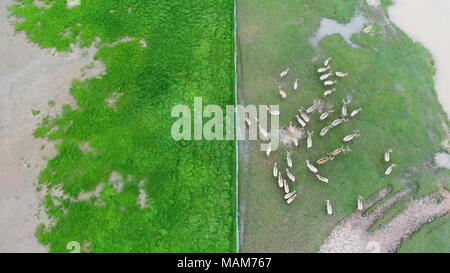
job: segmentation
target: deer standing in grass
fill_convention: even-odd
[[[362,109],[360,108],[357,109],[352,111],[350,115],[350,117],[353,117],[357,115]]]
[[[289,204],[293,202],[293,201],[297,196],[297,194],[292,195],[289,199],[288,198],[286,202],[288,203],[286,204]]]
[[[323,94],[326,98],[326,96],[331,95],[335,90],[336,92],[336,88],[331,88],[333,89],[329,89],[325,91],[324,92]]]
[[[293,191],[284,195],[284,199],[286,199],[286,200],[290,198],[297,193],[295,192],[297,191]]]
[[[295,182],[295,180],[296,180],[294,175],[289,171],[290,170],[286,168],[286,173],[289,179],[293,182]]]
[[[392,153],[392,149],[390,147],[387,152],[385,152],[384,156],[384,160],[385,162],[389,162],[390,160],[390,153]]]
[[[364,207],[363,206],[363,200],[362,196],[358,196],[357,203],[357,207],[359,211],[362,211]]]
[[[331,81],[333,80],[329,80],[322,83],[326,86],[329,86],[333,85],[337,83],[337,80]]]
[[[280,115],[280,111],[272,109],[272,107],[270,106],[267,107],[266,105],[266,109],[270,115],[276,116]]]
[[[386,169],[385,174],[387,176],[389,176],[392,172],[392,171],[396,166],[396,164],[392,164]]]
[[[320,136],[322,137],[326,135],[329,130],[333,127],[332,124],[329,124],[323,128],[322,129],[320,132]]]
[[[335,72],[335,75],[338,77],[342,78],[348,76],[348,73],[342,72]]]
[[[332,76],[332,73],[331,72],[326,74],[321,75],[319,79],[321,80],[319,81],[324,81],[325,80],[331,76]]]
[[[333,107],[334,106],[330,104],[329,106],[328,104],[327,110],[323,113],[320,115],[319,119],[322,120],[326,119],[329,115],[330,114],[334,112]]]
[[[321,176],[318,174],[316,174],[316,177],[321,181],[327,183],[329,182],[329,179]]]
[[[302,118],[297,115],[296,116],[297,120],[299,124],[303,127],[307,126],[306,125],[306,124],[303,120]]]
[[[307,149],[313,148],[312,147],[313,143],[312,142],[312,137],[313,133],[312,131],[308,131],[307,134],[308,134],[307,141]]]
[[[308,116],[303,110],[303,108],[300,108],[299,111],[301,118],[307,123],[311,122],[310,121],[309,117]]]
[[[332,215],[333,213],[332,206],[330,200],[326,200],[327,213],[328,215]]]
[[[280,79],[281,79],[287,75],[289,71],[289,67],[286,68],[288,69],[283,70],[280,74]]]
[[[273,176],[276,177],[278,176],[278,173],[277,162],[274,163],[273,172]]]
[[[341,116],[342,118],[346,118],[348,114],[347,104],[351,103],[350,102],[349,100],[343,100],[343,105],[341,109]]]
[[[318,169],[313,165],[308,161],[310,160],[306,160],[306,163],[308,168],[311,172],[316,173],[318,172]]]
[[[343,138],[343,142],[348,142],[354,139],[355,138],[360,136],[359,131],[360,130],[355,130],[354,129],[353,134],[348,135]]]
[[[279,93],[282,99],[284,99],[288,96],[287,95],[284,89],[283,90],[281,86],[279,86]]]
[[[328,66],[322,67],[317,70],[318,73],[323,73],[329,70],[331,67],[329,64]]]
[[[289,167],[290,168],[292,168],[293,164],[291,156],[291,152],[287,152],[286,158],[287,164]]]

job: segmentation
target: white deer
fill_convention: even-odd
[[[316,177],[321,181],[327,183],[329,182],[329,179],[321,176],[318,174],[316,174]]]
[[[328,57],[324,62],[324,64],[323,64],[325,67],[328,66],[331,60],[331,57]]]
[[[331,94],[335,91],[336,91],[336,88],[331,88],[333,89],[329,89],[325,91],[324,92],[323,94],[325,97]]]
[[[390,175],[392,171],[394,168],[395,166],[396,168],[396,164],[392,164],[386,169],[385,174],[386,176]]]
[[[266,151],[266,156],[269,157],[272,150],[272,145],[270,142],[269,144]]]
[[[279,172],[278,175],[278,184],[279,188],[283,188],[284,184],[283,186],[283,179],[281,175],[281,172]]]
[[[332,76],[332,72],[329,73],[321,75],[319,79],[321,80],[319,81],[324,81],[325,80],[331,76]]]
[[[338,126],[340,124],[345,120],[341,118],[337,118],[339,119],[334,119],[336,120],[332,121],[331,126],[334,127]]]
[[[286,92],[280,87],[282,86],[279,86],[279,93],[282,99],[285,99],[287,96]]]
[[[294,137],[292,139],[294,143],[294,144],[297,148],[299,144],[297,139],[298,138]]]
[[[327,213],[328,215],[332,215],[333,212],[332,207],[330,200],[326,200]]]
[[[308,131],[307,134],[308,134],[307,141],[307,149],[313,148],[312,147],[313,143],[312,142],[312,137],[313,133],[312,131]]]
[[[337,84],[337,80],[331,81],[333,80],[328,80],[330,81],[326,81],[322,83],[326,86],[330,86],[335,84],[336,82]]]
[[[270,115],[276,116],[280,115],[280,111],[272,109],[272,106],[266,106],[266,109]]]
[[[297,120],[299,124],[303,127],[307,126],[306,125],[306,124],[297,114],[296,116]]]
[[[342,153],[346,153],[346,152],[350,151],[350,148],[347,146],[345,149],[344,146],[341,147],[336,149],[331,152],[330,154],[333,158],[333,159],[337,156]]]
[[[305,122],[308,123],[310,122],[310,120],[307,114],[305,114],[305,111],[304,113],[303,108],[300,108],[299,111],[300,115]]]
[[[306,109],[306,113],[309,114],[311,114],[313,112],[323,104],[323,102],[320,98],[319,100],[314,100],[313,105]]]
[[[289,171],[290,170],[286,168],[286,173],[289,179],[293,182],[295,182],[295,180],[296,180],[294,175]]]
[[[280,74],[280,79],[286,76],[287,75],[289,71],[289,67],[286,68],[288,69],[283,70]]]
[[[286,180],[284,178],[283,181],[284,190],[286,194],[290,192],[289,190],[289,186]]]
[[[329,115],[330,114],[334,112],[333,107],[333,105],[329,104],[327,108],[328,108],[327,110],[320,115],[319,119],[322,120],[326,119]]]
[[[348,113],[347,104],[351,103],[350,102],[349,100],[345,100],[344,98],[343,103],[343,105],[341,109],[341,115],[343,118],[347,117]]]
[[[308,161],[310,160],[306,160],[306,163],[308,168],[311,172],[316,173],[318,172],[318,169],[313,165]]]
[[[293,191],[284,195],[284,199],[286,200],[290,198],[297,193],[295,192],[297,191]]]
[[[288,168],[292,168],[293,164],[291,156],[291,152],[287,152],[286,161],[287,159],[287,165],[290,167]]]
[[[277,162],[274,163],[273,171],[273,175],[275,178],[279,175],[278,174]]]
[[[357,115],[362,109],[360,108],[357,109],[352,111],[350,115],[350,117],[353,117]]]
[[[293,201],[297,196],[297,194],[295,194],[292,196],[286,201],[288,205],[289,204],[293,202]]]
[[[338,77],[342,78],[347,76],[348,74],[349,73],[341,72],[337,72],[334,74]]]
[[[362,211],[364,207],[363,204],[363,200],[362,196],[358,196],[357,203],[357,207],[359,211]]]
[[[333,127],[332,124],[330,124],[328,125],[323,128],[322,129],[320,132],[320,136],[322,137],[326,135],[329,130]]]
[[[318,73],[323,73],[330,69],[331,67],[329,64],[328,66],[322,67],[317,70]]]
[[[392,149],[390,147],[387,152],[385,152],[384,156],[384,160],[385,162],[389,162],[390,160],[390,153],[392,153]]]
[[[360,130],[355,130],[354,129],[353,134],[348,135],[343,138],[343,142],[348,142],[354,139],[355,138],[360,136],[359,131]]]

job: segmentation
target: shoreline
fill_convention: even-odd
[[[388,7],[389,19],[405,32],[413,39],[421,43],[432,55],[436,63],[436,73],[434,77],[435,82],[435,86],[439,101],[448,117],[450,117],[450,80],[450,37],[445,34],[450,23],[450,1],[446,0],[430,0],[426,1],[420,0],[395,0],[393,5]]]

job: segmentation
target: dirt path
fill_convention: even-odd
[[[393,204],[410,193],[406,190],[398,193],[384,202],[371,213],[367,216],[363,216],[361,212],[357,212],[350,215],[338,224],[332,231],[329,237],[321,247],[320,252],[330,253],[343,252],[359,253],[364,252],[394,252],[400,245],[402,240],[409,237],[412,233],[416,231],[424,224],[431,221],[435,218],[444,215],[450,211],[450,192],[442,188],[440,192],[418,200],[411,201],[405,210],[392,219],[391,221],[374,232],[368,232],[368,230],[377,219]]]
[[[37,226],[45,217],[39,219],[38,214],[40,199],[35,189],[35,184],[39,173],[46,161],[42,156],[50,157],[54,152],[53,146],[42,140],[33,139],[32,133],[43,116],[57,114],[60,110],[62,104],[73,103],[68,91],[72,79],[82,76],[80,71],[85,66],[91,63],[95,50],[76,50],[72,53],[52,55],[50,50],[44,50],[28,42],[23,33],[15,34],[11,24],[13,18],[8,18],[7,6],[12,4],[13,0],[1,0],[0,5],[0,56],[2,62],[0,69],[0,199],[0,252],[41,252],[46,251],[45,247],[39,244],[34,234]],[[32,109],[40,110],[40,114],[33,116]],[[56,105],[52,107],[47,104],[50,100],[55,101]]]

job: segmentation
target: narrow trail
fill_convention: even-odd
[[[320,249],[321,253],[335,253],[348,252],[355,253],[378,252],[385,253],[394,252],[400,245],[403,239],[408,238],[412,233],[416,231],[423,225],[434,220],[434,218],[444,215],[450,211],[450,192],[442,188],[439,192],[430,195],[418,200],[412,200],[408,205],[406,209],[396,216],[388,223],[384,225],[379,229],[373,232],[368,231],[375,221],[382,216],[384,212],[396,202],[407,196],[410,192],[406,190],[400,192],[388,199],[367,216],[363,216],[361,212],[356,212],[350,215],[335,227]]]

